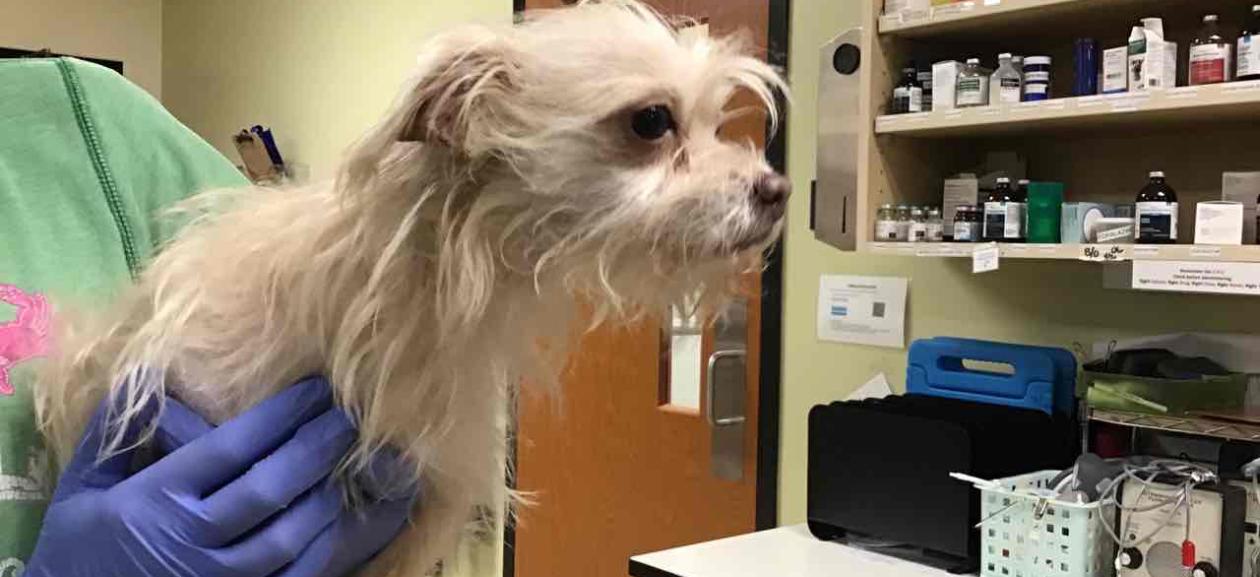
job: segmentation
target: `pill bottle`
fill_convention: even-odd
[[[907,240],[910,232],[911,218],[911,211],[909,205],[898,205],[895,213],[896,219],[896,240],[903,242]]]
[[[896,213],[892,204],[884,204],[878,209],[875,224],[875,237],[876,241],[889,242],[900,240],[897,235],[897,230]]]
[[[1052,60],[1051,56],[1030,56],[1025,58],[1023,67],[1024,79],[1024,101],[1038,101],[1050,99],[1051,72]]]
[[[926,224],[927,234],[927,240],[930,242],[942,242],[944,238],[944,224],[940,208],[934,207],[930,207],[927,212]]]

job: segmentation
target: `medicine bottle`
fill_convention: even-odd
[[[940,208],[933,207],[928,209],[926,222],[927,234],[927,240],[930,242],[942,242],[944,238],[944,224]]]
[[[1030,56],[1024,61],[1023,68],[1024,84],[1023,101],[1039,101],[1049,99],[1051,94],[1051,76],[1052,58],[1048,56]]]
[[[888,242],[900,240],[897,235],[897,229],[896,214],[892,204],[882,204],[878,210],[875,225],[875,239],[878,241]]]
[[[902,78],[893,93],[893,113],[898,114],[923,112],[923,91],[918,82],[916,68],[912,67],[902,68]]]
[[[991,76],[989,87],[990,93],[989,100],[990,104],[1010,104],[1020,102],[1023,94],[1023,73],[1014,66],[1012,55],[1008,53],[1003,53],[998,55],[999,66]]]
[[[1152,170],[1149,174],[1149,180],[1146,186],[1141,189],[1136,198],[1135,214],[1136,218],[1136,241],[1141,244],[1172,244],[1177,242],[1178,205],[1176,192],[1166,182],[1164,172]]]
[[[927,242],[927,228],[925,210],[917,206],[910,209],[911,216],[907,241],[912,242]]]
[[[1233,45],[1225,40],[1218,29],[1218,17],[1215,13],[1203,16],[1203,27],[1193,41],[1189,53],[1189,85],[1212,84],[1226,82],[1232,79]]]
[[[956,208],[953,231],[953,239],[957,242],[978,242],[980,234],[977,234],[979,217],[974,206],[966,205],[961,205]]]
[[[966,61],[966,65],[956,78],[956,107],[970,107],[985,106],[989,104],[989,77],[980,67],[978,58],[971,58]]]
[[[1260,4],[1254,4],[1251,9],[1251,17],[1244,26],[1237,41],[1237,80],[1260,80],[1260,43],[1257,38],[1260,34]]]
[[[911,217],[911,211],[909,206],[905,205],[898,205],[896,212],[896,240],[903,242],[907,240],[910,233]]]
[[[994,190],[989,193],[984,204],[984,237],[985,241],[1010,242],[1023,242],[1025,235],[1025,221],[1026,203],[1020,199],[1017,193],[1011,186],[1010,179],[1005,177],[1000,177]]]

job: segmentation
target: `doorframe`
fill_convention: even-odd
[[[778,523],[781,413],[783,272],[785,238],[781,237],[767,252],[765,269],[762,274],[758,430],[755,528],[759,531],[776,527]],[[769,0],[767,60],[787,78],[789,73],[791,0]],[[768,124],[766,154],[768,162],[780,174],[787,174],[787,126],[790,113],[785,95],[779,94],[775,96],[781,114],[776,132]]]
[[[778,521],[781,415],[783,268],[785,238],[781,238],[766,253],[766,265],[762,275],[759,372],[755,529],[759,531],[777,527]],[[791,0],[769,0],[767,60],[787,78],[789,71]],[[767,145],[765,151],[768,163],[780,174],[787,174],[787,126],[790,113],[785,96],[779,93],[776,98],[781,113],[776,132],[767,124]],[[515,577],[515,525],[510,521],[503,524],[503,577]],[[525,10],[526,0],[512,0],[513,14],[517,15]],[[509,438],[509,450],[514,464],[517,456],[516,436]],[[516,487],[513,473],[508,480],[510,486]]]

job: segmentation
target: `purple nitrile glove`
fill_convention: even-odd
[[[321,379],[307,379],[215,429],[174,399],[167,399],[154,436],[160,453],[169,453],[141,471],[131,475],[132,454],[125,453],[99,463],[95,460],[105,432],[105,405],[96,413],[75,455],[62,476],[25,575],[31,577],[325,577],[343,575],[369,559],[393,539],[406,522],[412,498],[378,501],[357,512],[344,509],[340,490],[329,477],[357,437],[351,420],[333,405],[329,385]],[[133,440],[150,419],[133,419],[128,433]]]

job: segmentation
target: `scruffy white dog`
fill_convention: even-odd
[[[424,49],[418,73],[388,115],[352,151],[334,185],[275,191],[256,189],[203,196],[193,203],[197,216],[106,315],[62,337],[37,396],[41,421],[64,463],[94,408],[109,391],[126,402],[112,421],[119,426],[149,401],[169,393],[220,423],[307,374],[326,374],[339,402],[358,421],[362,441],[346,464],[351,474],[385,445],[401,450],[413,460],[425,488],[412,525],[362,574],[419,577],[451,555],[474,509],[505,502],[504,422],[517,383],[546,386],[556,381],[583,300],[595,310],[597,321],[626,321],[700,296],[710,312],[736,290],[738,274],[760,267],[762,251],[779,235],[789,186],[750,142],[724,142],[716,133],[731,116],[728,103],[741,88],[756,95],[775,119],[774,91],[786,90],[780,77],[737,40],[682,36],[656,13],[633,0],[609,0],[532,14],[513,28],[468,27],[440,36]]]

